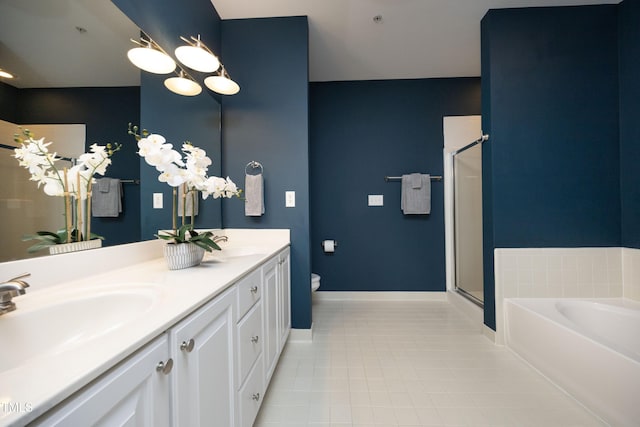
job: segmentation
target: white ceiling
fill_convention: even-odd
[[[211,0],[221,17],[225,19],[305,15],[309,17],[310,80],[321,81],[480,76],[480,20],[489,8],[617,3],[621,0]],[[19,78],[9,83],[17,87],[77,87],[138,85],[140,72],[126,60],[125,53],[132,45],[129,39],[138,37],[139,30],[108,0],[0,0],[0,67],[17,73]],[[377,15],[382,15],[382,22],[376,24],[372,18]],[[87,29],[84,33],[77,31],[76,26]]]
[[[139,37],[139,30],[127,17],[108,0],[0,0],[0,67],[17,75],[17,79],[4,81],[18,88],[122,86],[140,85],[140,71],[127,60],[126,53],[133,45],[129,39]],[[80,32],[76,27],[84,28],[87,32]]]
[[[307,15],[309,20],[310,81],[331,81],[480,76],[480,20],[490,8],[579,5],[617,3],[621,0],[258,0],[211,0],[222,19],[228,19]],[[382,16],[381,23],[375,23],[373,19],[377,14]]]

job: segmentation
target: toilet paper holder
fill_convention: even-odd
[[[337,249],[338,243],[336,240],[328,239],[324,239],[321,243],[321,247],[323,250],[324,252],[325,248],[325,242],[333,242],[333,247]]]

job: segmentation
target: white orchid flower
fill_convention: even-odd
[[[224,193],[224,197],[230,198],[238,194],[238,189],[235,183],[227,176],[225,186]]]
[[[186,182],[185,176],[182,170],[175,164],[171,163],[171,164],[166,165],[166,167],[159,176],[158,179],[161,182],[165,182],[172,187],[177,187],[181,185]]]

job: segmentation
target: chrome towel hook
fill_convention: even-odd
[[[262,164],[256,161],[250,161],[245,167],[245,174],[248,175],[249,175],[249,168],[251,168],[251,170],[255,169],[259,169],[258,175],[263,173],[263,168]]]

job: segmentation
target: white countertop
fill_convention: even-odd
[[[152,340],[290,244],[289,230],[245,230],[231,229],[215,233],[228,235],[230,241],[219,243],[223,250],[206,253],[202,264],[188,269],[169,271],[161,255],[162,241],[151,241],[82,252],[0,264],[0,272],[3,278],[26,271],[32,272],[28,294],[13,299],[19,309],[0,317],[0,322],[21,313],[47,306],[66,297],[72,298],[84,294],[100,294],[103,290],[118,287],[153,291],[153,303],[144,307],[126,327],[117,328],[89,341],[86,345],[78,344],[73,351],[32,358],[19,367],[0,372],[0,426],[23,425],[35,419]],[[2,351],[19,351],[20,342],[8,342],[1,335]],[[229,254],[242,254],[244,247],[254,254],[235,256],[225,255],[225,247]],[[42,324],[43,332],[56,326],[53,318],[51,323]],[[114,304],[113,311],[117,316],[118,306]],[[26,341],[31,337],[19,336]],[[91,270],[96,274],[85,274]]]

